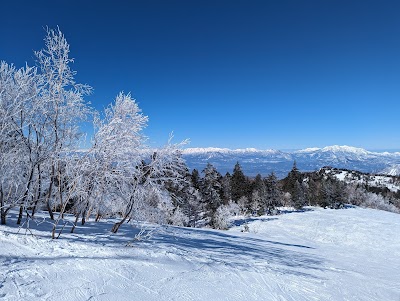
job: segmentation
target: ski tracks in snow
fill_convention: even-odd
[[[122,227],[119,235],[110,235],[110,224],[100,223],[87,228],[97,227],[95,236],[90,233],[66,234],[59,240],[51,240],[45,232],[34,230],[35,237],[17,234],[16,229],[0,227],[0,299],[5,301],[34,300],[91,300],[95,301],[114,300],[184,301],[217,300],[235,301],[247,300],[296,301],[363,301],[400,300],[400,285],[397,280],[400,267],[399,255],[400,241],[398,234],[400,230],[399,216],[384,212],[351,209],[342,211],[316,210],[312,212],[285,214],[274,220],[260,219],[249,224],[251,229],[257,229],[257,233],[241,233],[239,229],[228,231],[168,227],[154,234],[150,241],[133,242],[126,248],[126,242],[135,235],[129,227]]]

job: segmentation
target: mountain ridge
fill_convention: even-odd
[[[211,163],[222,173],[231,172],[235,163],[239,161],[244,172],[250,176],[254,176],[259,173],[264,176],[273,171],[280,177],[284,177],[291,169],[295,160],[299,169],[303,171],[313,171],[325,166],[352,169],[370,173],[380,173],[385,171],[391,166],[400,164],[400,152],[387,152],[369,151],[361,148],[344,145],[333,145],[321,148],[315,147],[291,151],[283,151],[272,149],[259,149],[253,148],[235,149],[211,147],[205,148],[187,148],[182,151],[183,157],[185,158],[190,169],[197,169],[202,170],[207,163]]]

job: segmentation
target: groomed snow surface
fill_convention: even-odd
[[[371,209],[354,208],[339,210],[310,208],[304,212],[289,212],[276,216],[265,216],[248,221],[250,232],[241,232],[244,227],[244,221],[238,219],[229,231],[172,227],[162,227],[147,241],[133,240],[138,230],[129,225],[124,225],[116,235],[109,234],[112,222],[88,222],[84,227],[76,228],[76,234],[65,233],[57,240],[50,240],[49,224],[30,225],[34,236],[15,227],[15,217],[9,219],[10,226],[0,226],[0,300],[7,300],[192,300],[296,300],[380,300],[400,301],[400,215]]]

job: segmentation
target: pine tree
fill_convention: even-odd
[[[271,214],[272,214],[278,205],[279,207],[282,203],[282,192],[279,187],[278,184],[278,180],[274,173],[272,172],[265,180],[265,188],[266,190],[264,202],[264,208],[266,213]]]
[[[231,199],[232,199],[231,184],[231,176],[229,172],[227,172],[221,181],[222,187],[222,196],[224,204],[228,204]]]
[[[214,214],[216,210],[222,203],[222,199],[221,197],[222,193],[222,189],[221,180],[222,176],[220,174],[212,164],[208,163],[206,167],[202,172],[204,176],[201,181],[200,186],[200,190],[202,194],[205,205],[206,212],[207,216],[211,218]]]
[[[191,179],[193,187],[197,189],[200,189],[200,177],[199,173],[197,169],[193,169],[191,176]]]
[[[237,201],[243,196],[247,196],[248,192],[248,182],[245,176],[242,171],[240,164],[237,162],[234,168],[233,173],[231,179],[231,188],[232,200]]]
[[[293,191],[292,196],[292,201],[293,207],[297,210],[301,210],[305,204],[306,202],[305,196],[305,192],[303,184],[296,180]]]
[[[260,174],[257,174],[252,184],[252,191],[250,208],[252,208],[253,214],[261,215],[265,213],[265,208],[266,198],[267,194],[265,184]],[[256,211],[255,208],[259,208]]]
[[[282,182],[282,187],[284,192],[289,192],[291,195],[293,200],[294,195],[299,192],[296,182],[302,183],[303,181],[302,176],[297,167],[296,161],[295,160],[292,169],[288,174],[288,175]]]

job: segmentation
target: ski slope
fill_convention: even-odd
[[[76,234],[64,233],[59,240],[50,240],[49,224],[31,225],[34,236],[13,226],[14,221],[10,220],[10,226],[0,226],[0,300],[217,300],[339,300],[387,300],[400,301],[400,215],[371,209],[352,208],[341,210],[311,208],[304,212],[290,212],[277,216],[265,216],[248,220],[249,232],[243,232],[244,220],[237,220],[229,231],[172,227],[162,227],[155,232],[150,240],[142,241],[133,240],[138,230],[128,225],[123,226],[117,235],[110,235],[111,222],[88,223],[83,227],[77,228]]]

